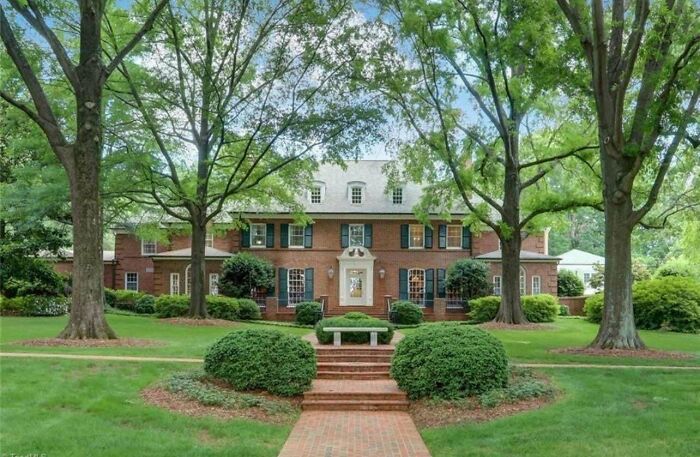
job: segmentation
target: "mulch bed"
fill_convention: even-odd
[[[180,394],[174,393],[160,387],[152,387],[142,391],[141,395],[146,403],[155,406],[180,414],[192,417],[197,417],[208,416],[226,420],[237,418],[242,418],[251,419],[263,422],[283,425],[292,424],[296,421],[298,415],[278,414],[270,414],[261,408],[255,407],[251,407],[236,409],[232,409],[221,406],[213,406],[205,405],[195,400],[189,399]],[[301,398],[285,400],[293,406],[300,409]]]
[[[419,428],[435,427],[467,422],[482,422],[516,414],[525,411],[538,409],[554,401],[555,398],[540,397],[521,401],[514,403],[505,403],[492,408],[481,407],[477,399],[473,398],[458,402],[437,402],[433,400],[422,400],[411,402],[409,411],[414,421]]]
[[[515,324],[510,324],[495,322],[485,322],[487,323],[478,324],[479,327],[489,330],[551,330],[556,329],[555,325],[539,323]]]
[[[23,346],[46,347],[94,347],[98,348],[107,347],[149,347],[164,346],[163,342],[153,340],[129,338],[124,338],[104,340],[80,340],[70,339],[49,338],[45,339],[35,339],[20,341],[15,343]]]
[[[169,318],[159,319],[158,322],[159,322],[177,325],[194,326],[207,326],[230,327],[235,326],[240,324],[232,321],[221,319],[201,319],[185,318],[179,317],[181,318]]]
[[[637,350],[619,349],[576,348],[551,349],[549,352],[561,354],[568,354],[594,356],[601,356],[617,358],[625,357],[649,359],[691,359],[695,357],[690,354],[679,352],[665,351],[650,349]]]

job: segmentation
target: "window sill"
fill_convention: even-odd
[[[248,248],[255,249],[265,249],[268,247],[264,246],[254,245],[255,246],[251,246]]]

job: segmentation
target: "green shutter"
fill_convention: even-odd
[[[425,226],[424,233],[424,247],[427,248],[432,248],[433,246],[433,230],[431,226]]]
[[[434,269],[425,269],[425,307],[432,307],[434,302],[435,281],[434,280]]]
[[[281,224],[280,227],[280,247],[283,248],[287,248],[289,245],[289,224]]]
[[[364,227],[364,247],[369,248],[373,247],[372,246],[373,238],[372,228],[372,224],[365,224]]]
[[[279,288],[278,296],[278,302],[279,306],[287,306],[288,300],[287,277],[288,272],[286,268],[278,268],[278,290]]]
[[[408,300],[408,269],[399,269],[399,300]]]
[[[341,248],[347,248],[349,245],[349,225],[347,224],[341,224]]]
[[[266,225],[266,247],[269,248],[274,248],[274,236],[275,228],[274,224],[270,223],[269,223],[267,224]]]
[[[313,244],[313,225],[310,224],[305,227],[304,234],[304,247],[307,248],[312,248]]]
[[[446,298],[446,269],[437,269],[437,298]]]
[[[438,248],[441,249],[446,249],[447,245],[447,226],[443,224],[440,224],[438,228],[439,234],[439,239]]]
[[[468,227],[463,227],[462,232],[462,249],[470,249],[471,247],[471,235],[470,228]]]
[[[304,297],[306,301],[314,301],[314,268],[305,268],[305,284]]]
[[[401,224],[400,229],[400,236],[401,248],[406,250],[409,246],[409,225],[407,224]]]
[[[245,227],[240,230],[241,238],[241,246],[245,248],[250,247],[250,230],[248,226]]]

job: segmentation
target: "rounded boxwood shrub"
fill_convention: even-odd
[[[382,332],[378,333],[378,342],[381,344],[388,344],[393,337],[394,331],[393,325],[387,321],[374,318],[358,312],[359,313],[348,313],[343,316],[322,319],[315,325],[315,333],[320,344],[331,344],[333,340],[333,332],[323,332],[323,327],[385,327],[389,329],[388,332]],[[350,343],[367,344],[370,340],[370,336],[368,332],[348,332],[342,334],[341,338],[344,343]]]
[[[206,301],[207,311],[210,317],[217,319],[234,320],[238,319],[238,311],[239,309],[237,300],[235,299],[222,296],[206,295]]]
[[[136,302],[145,294],[137,291],[127,290],[115,290],[114,292],[115,296],[114,307],[120,309],[130,311],[135,311]]]
[[[251,299],[246,299],[242,298],[237,300],[238,306],[238,319],[243,320],[250,320],[261,319],[261,314],[259,305],[255,301]]]
[[[470,309],[469,314],[471,320],[477,322],[485,322],[493,320],[495,318],[501,303],[501,297],[497,296],[489,296],[471,300],[469,302]]]
[[[538,294],[536,295],[525,296],[521,297],[521,304],[524,314],[528,321],[533,323],[554,322],[557,316],[560,312],[560,307],[555,296],[547,294]]]
[[[421,323],[423,319],[423,311],[419,306],[412,302],[404,300],[392,303],[390,314],[393,323],[407,325],[413,325]]]
[[[581,296],[584,292],[584,282],[572,271],[564,269],[558,272],[557,281],[557,292],[558,296],[570,297]]]
[[[305,325],[315,325],[322,317],[322,312],[321,303],[311,301],[309,302],[305,302],[297,303],[295,307],[295,319],[298,324]]]
[[[587,320],[594,323],[600,323],[602,320],[604,302],[603,293],[598,293],[587,298],[584,305],[584,310]]]
[[[155,313],[155,297],[148,294],[144,294],[136,300],[134,307],[134,312],[141,314],[151,314]]]
[[[232,332],[218,341],[207,350],[204,361],[204,369],[209,375],[227,381],[237,390],[264,390],[276,395],[287,396],[298,395],[309,389],[316,374],[316,361],[315,352],[310,343],[276,330],[257,329]]]
[[[188,296],[184,295],[159,295],[155,301],[155,311],[159,318],[181,317],[187,315],[189,311],[190,301]]]
[[[412,400],[427,397],[453,399],[484,393],[493,389],[505,387],[508,380],[508,361],[503,344],[495,337],[482,329],[471,326],[443,323],[422,327],[414,333],[408,335],[397,344],[391,366],[391,375]]]
[[[343,315],[344,318],[352,320],[365,319],[372,319],[372,317],[364,313],[354,311],[356,312],[349,312]]]
[[[694,333],[700,331],[700,283],[691,278],[676,276],[669,276],[640,282],[633,285],[633,299],[635,320],[638,327],[642,329],[664,329],[679,332]]]

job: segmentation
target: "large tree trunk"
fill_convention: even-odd
[[[100,177],[102,142],[102,84],[103,72],[101,42],[101,26],[102,10],[94,5],[82,5],[81,10],[80,63],[77,68],[77,76],[80,83],[76,95],[78,129],[70,161],[64,164],[68,173],[71,193],[74,250],[72,304],[69,323],[60,334],[59,338],[76,339],[98,338],[103,339],[117,338],[114,332],[107,323],[104,315],[103,274],[103,230],[100,191]]]
[[[194,318],[207,318],[207,313],[205,295],[206,285],[205,270],[206,224],[193,217],[191,243],[191,294],[189,315]]]
[[[607,349],[641,349],[645,347],[637,332],[635,324],[632,297],[632,287],[633,279],[632,275],[631,242],[632,227],[630,222],[632,203],[628,197],[617,203],[606,197],[605,208],[605,257],[606,261],[604,273],[604,303],[603,318],[597,336],[589,347]]]

